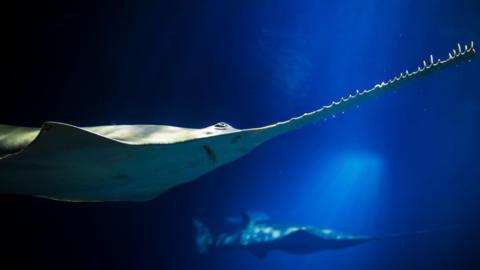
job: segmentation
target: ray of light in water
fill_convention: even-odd
[[[355,151],[353,152],[343,152],[335,154],[332,153],[331,159],[325,160],[321,160],[308,169],[312,181],[316,179],[316,185],[310,185],[309,189],[305,191],[301,206],[310,209],[310,218],[312,222],[319,223],[326,226],[338,226],[355,230],[361,229],[366,224],[373,224],[381,206],[380,198],[382,186],[386,183],[383,180],[383,175],[385,164],[385,160],[378,154],[366,151]]]

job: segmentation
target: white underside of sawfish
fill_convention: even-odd
[[[475,54],[473,41],[469,46],[458,46],[458,50],[453,50],[445,60],[434,60],[433,56],[414,72],[406,71],[388,81],[380,83],[368,90],[358,91],[354,94],[316,110],[288,120],[259,128],[243,129],[236,129],[222,122],[202,129],[196,129],[157,125],[118,125],[87,127],[82,128],[67,124],[55,122],[45,122],[41,128],[32,128],[0,125],[0,193],[28,195],[64,201],[90,202],[101,201],[143,201],[152,199],[174,187],[187,182],[192,181],[222,165],[240,158],[262,143],[272,138],[311,123],[331,116],[378,96],[389,92],[410,81],[456,62],[469,59]]]

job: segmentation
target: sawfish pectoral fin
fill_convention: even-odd
[[[25,148],[37,137],[40,130],[39,128],[35,128],[23,127],[4,125],[0,125],[0,157],[18,152]]]
[[[71,125],[57,122],[45,122],[42,126],[37,136],[23,151],[28,152],[44,152],[61,150],[66,151],[73,148],[92,147],[97,147],[118,145],[123,143],[88,131]]]

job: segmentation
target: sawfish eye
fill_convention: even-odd
[[[224,122],[220,122],[214,125],[215,129],[222,130],[224,130],[230,127],[230,125]]]

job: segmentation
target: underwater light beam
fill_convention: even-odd
[[[382,187],[385,183],[383,176],[384,168],[384,160],[382,156],[372,152],[366,151],[339,152],[327,153],[328,159],[319,161],[311,167],[308,173],[310,181],[302,184],[305,188],[300,199],[300,206],[309,218],[314,222],[319,222],[333,226],[352,226],[351,217],[355,217],[355,226],[359,226],[366,216],[375,215],[379,206],[378,202]]]

